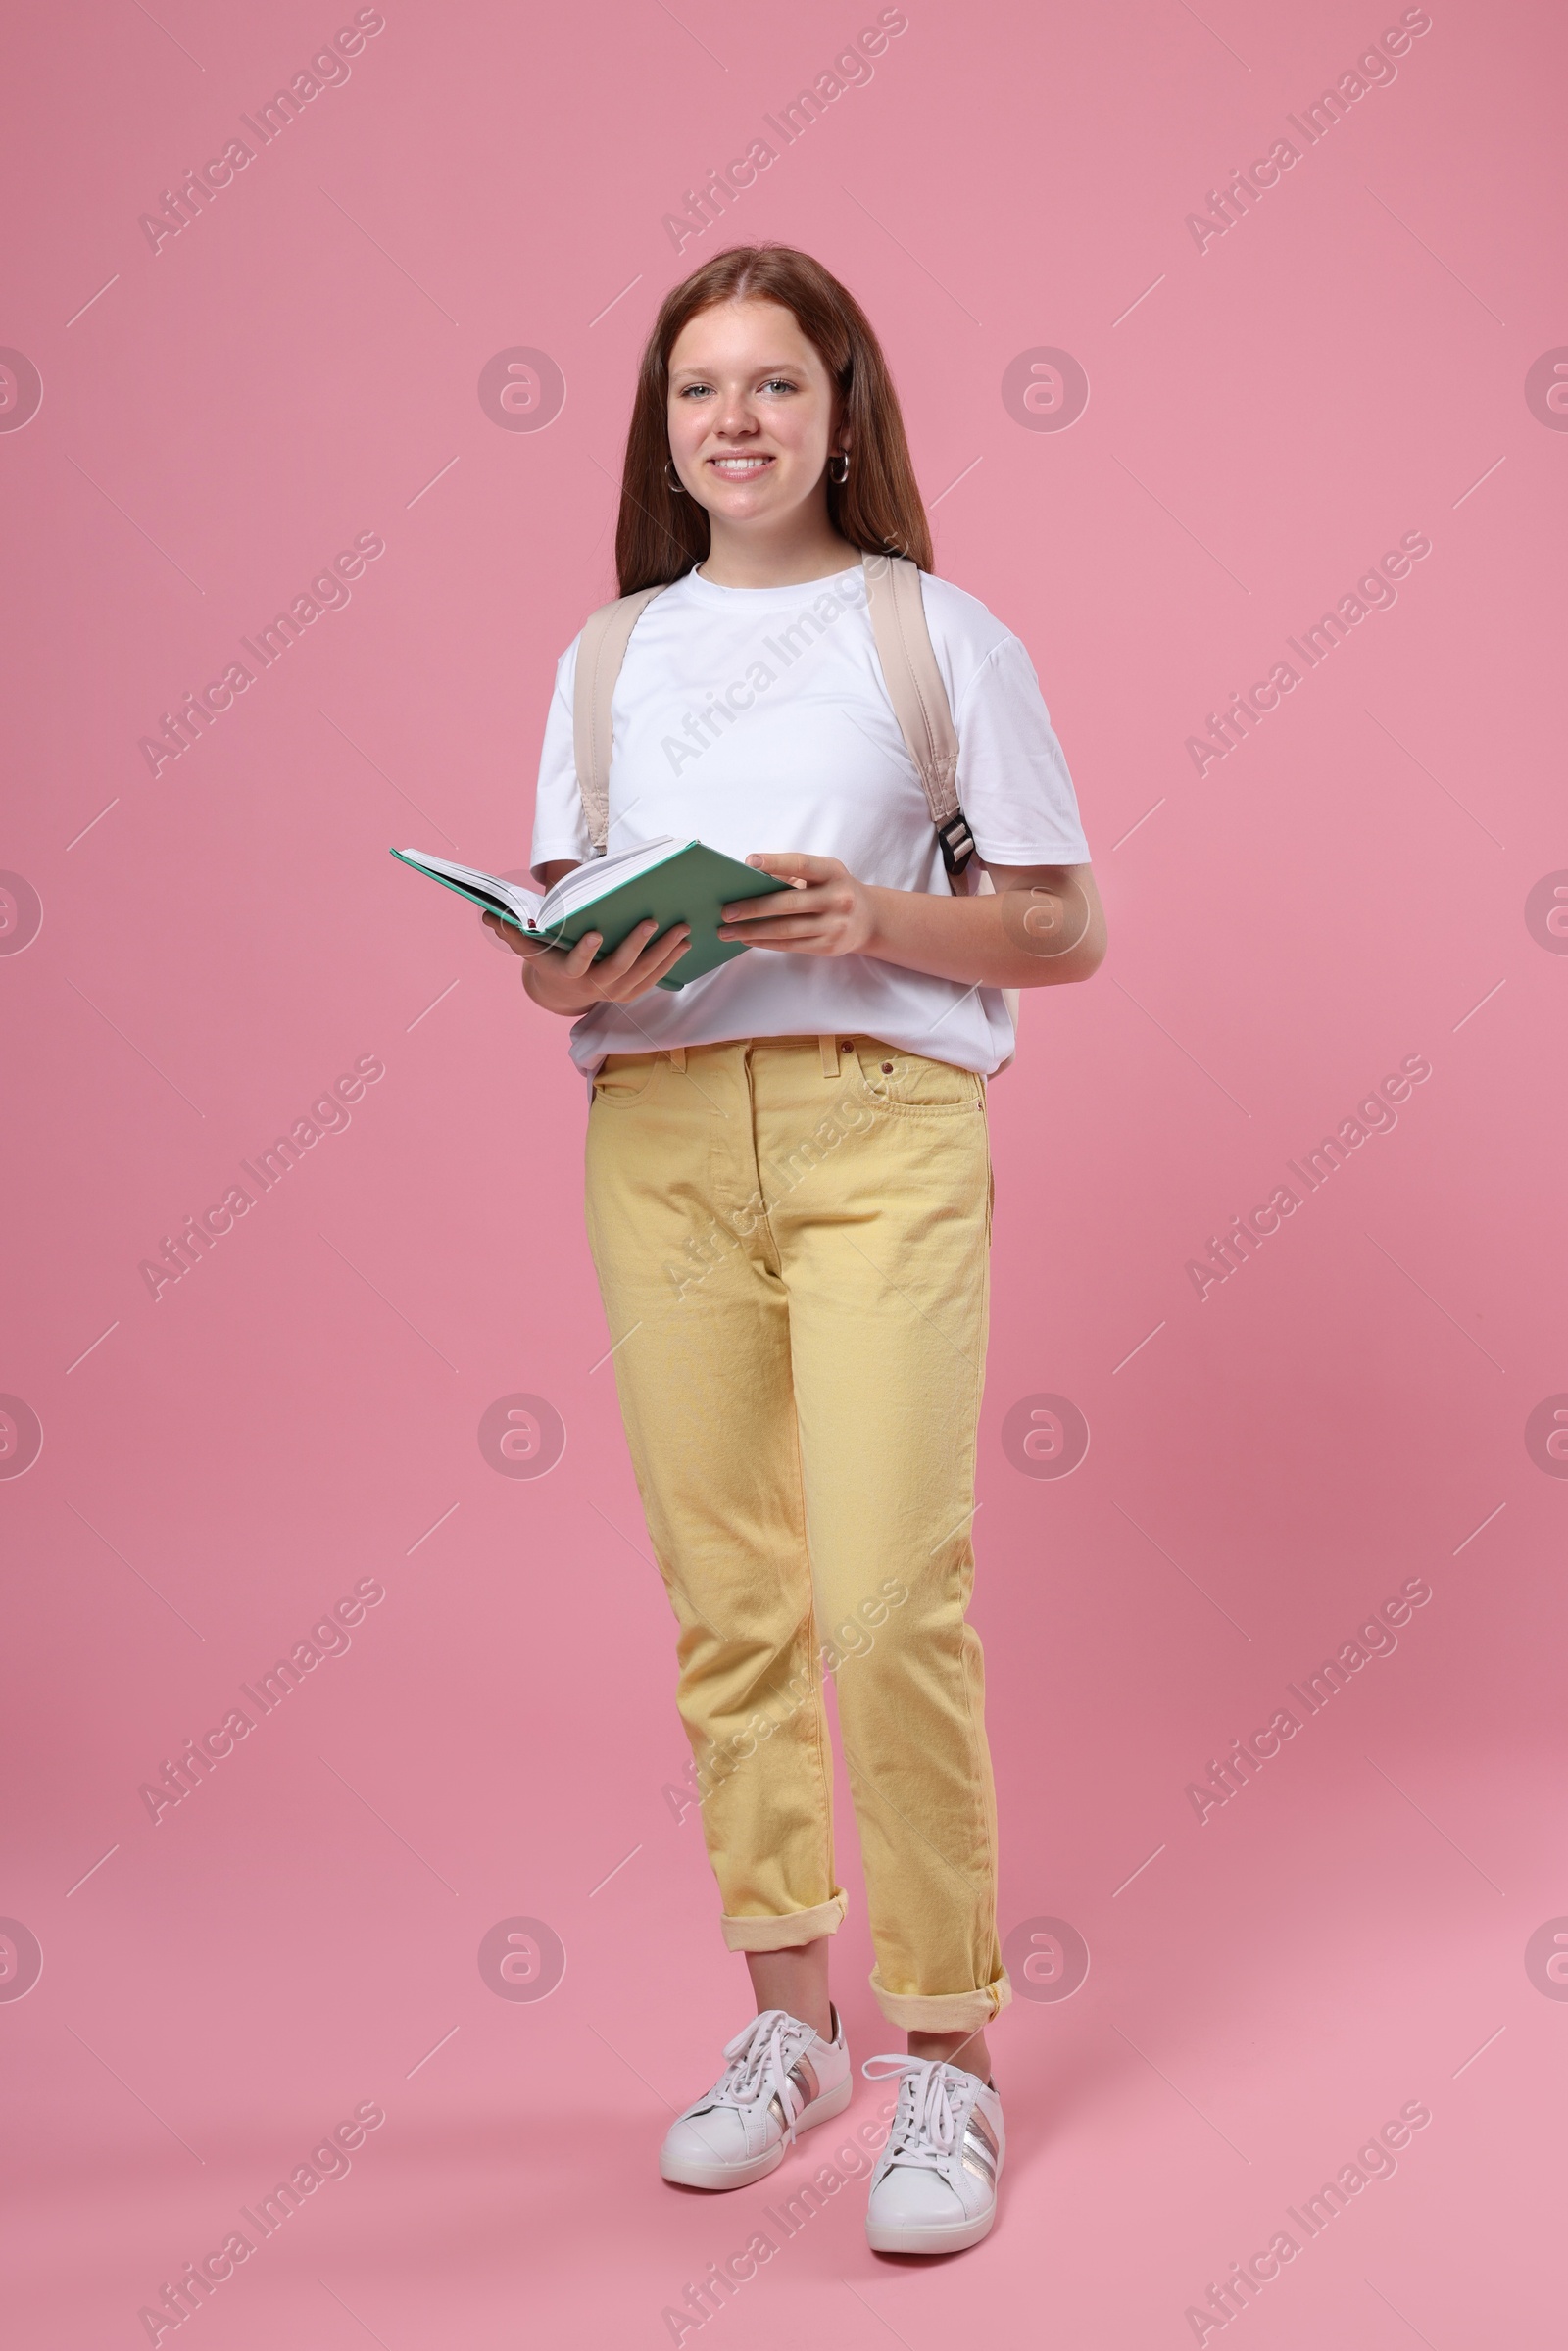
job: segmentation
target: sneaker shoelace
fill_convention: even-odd
[[[796,2123],[807,2102],[802,2087],[789,2071],[811,2035],[801,2022],[780,2009],[762,2012],[725,2046],[726,2070],[711,2094],[711,2102],[747,2107],[774,2099],[784,2127],[784,2144],[793,2142]]]
[[[865,2080],[899,2079],[898,2100],[886,2150],[890,2163],[941,2170],[959,2145],[961,2120],[973,2078],[932,2059],[882,2057],[867,2060],[860,2069]]]

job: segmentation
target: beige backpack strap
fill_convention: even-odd
[[[907,747],[920,776],[950,876],[961,875],[974,853],[974,843],[959,804],[956,773],[958,742],[946,690],[930,640],[918,566],[905,558],[867,555],[864,559],[868,609],[884,681]],[[1019,1019],[1020,991],[1004,990],[1003,994],[1015,1030]],[[995,891],[990,873],[981,868],[975,895]]]
[[[607,605],[592,614],[583,628],[576,661],[573,718],[575,766],[588,830],[596,857],[606,852],[609,818],[609,776],[612,742],[612,700],[629,639],[640,614],[666,583],[661,583]]]
[[[866,555],[864,564],[868,610],[885,685],[921,782],[950,875],[962,872],[973,852],[973,843],[959,804],[956,775],[958,743],[947,694],[930,641],[918,566],[904,557]]]

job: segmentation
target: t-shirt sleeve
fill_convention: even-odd
[[[593,854],[575,770],[573,716],[573,692],[578,640],[573,642],[558,664],[556,682],[548,711],[541,754],[529,864],[535,881],[544,887],[543,864],[566,858],[585,863]]]
[[[1026,647],[1010,632],[986,658],[964,692],[955,718],[959,741],[958,777],[962,806],[980,857],[989,865],[1081,864],[1091,859],[1081,823],[1074,787]]]

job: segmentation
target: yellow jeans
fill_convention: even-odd
[[[836,1933],[847,1905],[835,1874],[824,1679],[834,1679],[844,1755],[859,1826],[876,1965],[870,1983],[889,2021],[906,2032],[978,2029],[1011,1997],[996,1933],[996,1809],[984,1726],[982,1646],[964,1617],[973,1583],[974,1454],[988,1324],[992,1188],[984,1079],[962,1069],[859,1036],[768,1038],[609,1057],[595,1078],[586,1148],[586,1220],[612,1338],[621,1409],[651,1538],[677,1621],[678,1696],[729,1948],[763,1952]]]

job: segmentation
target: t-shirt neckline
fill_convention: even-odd
[[[748,605],[756,609],[809,600],[818,595],[830,592],[864,569],[862,560],[858,563],[812,580],[776,586],[750,588],[730,586],[704,578],[695,566],[672,585],[686,589],[700,600],[713,604]]]

